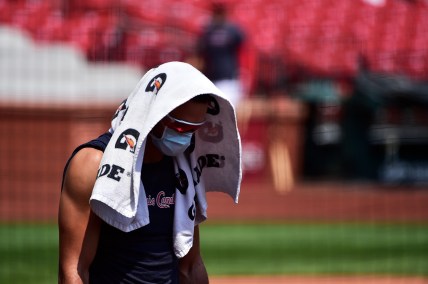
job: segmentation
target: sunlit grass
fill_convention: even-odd
[[[408,275],[428,275],[428,225],[402,225],[346,224],[285,224],[245,225],[217,225],[203,225],[201,230],[203,255],[209,272],[213,274],[348,274],[385,274]]]
[[[351,275],[382,274],[395,275],[428,275],[428,225],[419,224],[294,224],[213,224],[209,223],[201,224],[201,243],[203,256],[210,276],[221,275],[302,274],[307,275],[328,274]],[[0,283],[57,283],[58,238],[56,224],[2,224],[0,228]]]

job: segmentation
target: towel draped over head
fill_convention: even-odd
[[[141,181],[142,164],[147,136],[152,129],[160,120],[177,107],[198,95],[211,94],[212,100],[209,105],[206,117],[207,122],[194,134],[195,143],[184,153],[174,158],[176,185],[173,237],[174,251],[178,257],[184,257],[192,246],[194,226],[207,218],[207,205],[205,192],[216,191],[227,193],[237,204],[242,176],[241,157],[241,146],[234,107],[223,93],[199,71],[187,63],[177,62],[168,62],[148,71],[139,82],[128,98],[119,106],[112,120],[112,137],[104,152],[90,201],[91,209],[107,223],[125,232],[132,231],[148,224],[150,219],[144,187]]]

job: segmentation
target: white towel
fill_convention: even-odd
[[[99,217],[109,224],[125,232],[131,231],[146,225],[150,222],[146,196],[141,179],[142,164],[146,139],[152,128],[165,116],[174,109],[197,95],[212,94],[213,98],[207,113],[207,123],[195,133],[195,146],[189,157],[185,157],[185,153],[174,158],[176,174],[180,179],[182,188],[176,188],[173,236],[175,254],[179,257],[185,256],[192,246],[194,226],[207,218],[207,204],[204,192],[215,191],[227,193],[238,203],[242,175],[241,158],[241,144],[236,122],[236,114],[233,106],[223,93],[199,71],[190,65],[182,62],[168,62],[147,72],[130,95],[120,106],[112,120],[112,137],[104,152],[90,201],[91,208]],[[187,184],[187,191],[183,190]]]

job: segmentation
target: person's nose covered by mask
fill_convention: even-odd
[[[176,156],[182,153],[190,146],[193,134],[205,123],[205,120],[201,122],[192,122],[184,120],[178,119],[170,115],[168,115],[160,122],[163,127],[162,133],[159,137],[152,133],[151,136],[154,145],[164,154],[170,156]]]
[[[193,132],[179,133],[165,126],[162,136],[159,138],[152,134],[151,135],[152,140],[155,146],[164,154],[170,156],[176,156],[184,152],[189,146],[192,138]]]

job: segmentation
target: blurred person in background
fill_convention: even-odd
[[[239,136],[233,107],[220,91],[199,71],[190,65],[180,62],[170,62],[150,70],[140,81],[129,97],[119,106],[113,118],[110,130],[97,138],[76,148],[65,166],[59,208],[59,283],[208,283],[208,275],[200,253],[199,236],[199,224],[206,219],[207,204],[204,191],[222,191],[229,194],[237,203],[241,176]]]
[[[245,36],[243,31],[239,27],[228,20],[226,4],[219,1],[212,4],[212,17],[211,21],[203,30],[198,40],[197,49],[197,56],[198,68],[221,90],[228,95],[233,105],[237,106],[242,99],[244,91],[244,87],[241,80],[239,72],[240,66],[240,57],[245,40]]]

